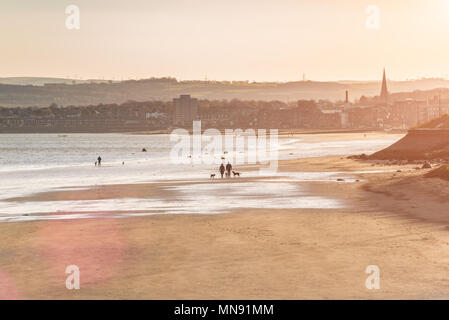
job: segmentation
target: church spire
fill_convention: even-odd
[[[388,101],[388,92],[386,78],[386,74],[385,69],[384,67],[383,74],[382,86],[381,88],[380,99],[383,104],[387,105]]]

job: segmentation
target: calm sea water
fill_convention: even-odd
[[[163,199],[124,199],[87,201],[19,202],[1,201],[10,198],[24,196],[47,191],[109,184],[150,182],[164,180],[191,180],[208,182],[210,173],[218,171],[215,164],[174,164],[170,159],[170,151],[174,144],[167,135],[90,134],[2,134],[0,138],[0,221],[18,221],[36,219],[80,218],[93,216],[82,213],[100,210],[147,210],[149,215],[156,212],[175,213],[217,213],[226,212],[234,208],[270,207],[277,208],[292,208],[337,207],[341,205],[337,200],[311,197],[305,197],[297,183],[289,183],[287,179],[277,183],[257,183],[220,185],[198,184],[176,188],[181,196],[174,202],[168,202]],[[369,153],[389,145],[399,137],[393,135],[391,139],[379,140],[360,139],[361,140],[308,143],[299,138],[280,138],[278,147],[280,159],[285,159],[357,153]],[[332,175],[328,173],[312,175],[308,173],[301,174],[295,173],[290,178],[296,180],[310,180],[331,179]],[[103,158],[103,167],[95,168],[94,163],[99,155]],[[73,215],[57,215],[61,211],[77,212]],[[245,172],[245,176],[257,175],[257,172]],[[141,152],[144,147],[148,152]]]

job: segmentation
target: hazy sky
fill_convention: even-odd
[[[385,65],[390,79],[402,79],[426,76],[448,76],[449,69],[449,0],[214,0],[15,0],[0,2],[0,22],[1,56],[0,77],[15,76],[41,76],[120,79],[171,76],[180,79],[202,79],[231,80],[300,80],[303,73],[311,80],[379,79]],[[80,30],[68,30],[65,25],[66,17],[65,8],[72,3],[80,8]],[[378,30],[367,29],[365,25],[368,16],[365,11],[370,4],[380,7],[380,26]]]

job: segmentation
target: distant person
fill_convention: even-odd
[[[227,177],[230,177],[231,175],[232,165],[228,162],[227,166],[226,164]]]
[[[95,168],[97,165],[97,161],[95,161]]]
[[[225,167],[224,164],[221,164],[220,168],[219,166],[220,175],[221,173],[221,177],[222,179],[225,171]]]
[[[101,166],[102,157],[101,159],[100,155],[97,159],[98,165],[99,166]]]

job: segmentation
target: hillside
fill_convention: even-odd
[[[65,106],[70,105],[90,105],[104,103],[123,103],[130,100],[139,101],[146,101],[155,100],[168,101],[181,94],[190,94],[200,99],[217,100],[227,99],[254,100],[269,100],[292,101],[304,99],[326,99],[334,101],[343,100],[347,89],[351,100],[358,99],[362,96],[375,96],[379,94],[380,82],[376,81],[352,81],[330,82],[308,81],[276,83],[272,82],[264,82],[252,83],[248,82],[210,81],[180,81],[170,78],[135,80],[117,82],[100,80],[91,80],[87,81],[52,78],[0,78],[0,106],[10,107],[23,106],[38,106],[45,107],[54,103]],[[401,99],[408,97],[434,96],[437,92],[443,98],[449,98],[449,81],[434,79],[397,82],[392,81],[388,82],[392,100]],[[375,102],[375,99],[371,101],[365,99],[367,104]],[[426,92],[435,88],[441,88],[436,91]]]
[[[417,160],[446,158],[449,159],[449,115],[445,115],[441,117],[430,121],[410,131],[405,137],[389,147],[378,152],[370,156],[371,159],[386,160],[390,160],[394,159],[401,160]]]
[[[449,129],[449,115],[446,114],[441,117],[434,119],[419,126],[418,128],[423,129]]]
[[[38,86],[42,86],[49,83],[58,84],[70,84],[89,83],[89,81],[77,80],[60,78],[38,77],[9,77],[5,78],[0,78],[0,84],[17,85],[27,86],[28,85]]]

